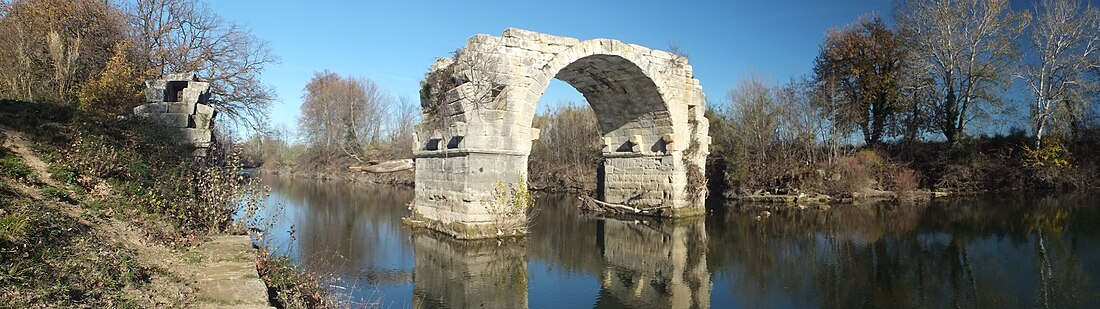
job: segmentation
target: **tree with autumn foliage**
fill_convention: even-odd
[[[867,145],[877,145],[887,133],[887,128],[901,109],[899,97],[901,93],[900,76],[903,72],[906,50],[897,36],[878,16],[862,17],[858,22],[829,31],[815,62],[814,72],[816,83],[823,85],[827,84],[837,86],[836,96],[835,100],[822,100],[831,104],[823,107],[836,116],[837,125],[850,128],[855,127],[859,129]]]
[[[113,47],[126,38],[126,20],[123,11],[112,2],[99,0],[15,0],[0,2],[0,98],[36,101],[74,102],[82,82],[93,78],[102,72],[112,53]]]
[[[81,108],[88,110],[97,110],[112,115],[123,115],[128,114],[132,108],[143,103],[141,78],[141,74],[132,62],[129,53],[133,44],[127,41],[117,44],[114,49],[114,54],[108,62],[103,72],[95,79],[83,84],[79,93],[79,103]]]

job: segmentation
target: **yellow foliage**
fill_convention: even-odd
[[[123,42],[115,45],[113,56],[108,62],[104,71],[99,77],[84,84],[81,88],[78,96],[81,109],[99,111],[109,115],[117,115],[126,114],[134,107],[142,103],[140,80],[141,76],[130,60],[127,51],[131,49],[132,43]]]
[[[1028,166],[1035,167],[1039,167],[1052,166],[1058,168],[1069,166],[1069,153],[1057,140],[1050,140],[1043,143],[1037,148],[1032,148],[1026,144],[1024,147],[1026,157],[1025,161]]]
[[[858,159],[860,163],[868,167],[872,168],[876,168],[883,165],[886,161],[883,157],[874,150],[868,149],[858,151],[855,155]]]

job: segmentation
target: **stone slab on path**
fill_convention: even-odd
[[[271,308],[267,296],[267,290],[266,286],[259,277],[255,265],[256,253],[249,236],[241,235],[239,236],[217,236],[189,251],[185,256],[188,262],[196,264],[195,275],[195,307],[202,308]]]

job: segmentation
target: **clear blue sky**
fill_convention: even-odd
[[[505,28],[513,27],[581,39],[610,38],[663,50],[674,44],[687,54],[710,102],[725,102],[728,89],[747,73],[754,72],[777,83],[809,72],[826,30],[856,21],[860,15],[873,12],[889,18],[893,6],[889,0],[796,1],[792,0],[744,1],[347,1],[254,1],[210,1],[210,6],[224,17],[252,30],[255,35],[269,42],[273,52],[281,58],[281,63],[269,66],[263,76],[265,82],[276,89],[278,100],[272,111],[273,125],[295,126],[304,86],[315,71],[326,70],[369,78],[396,97],[406,96],[416,102],[419,81],[435,59],[463,46],[466,39],[480,33],[499,35]],[[551,84],[541,102],[556,102],[562,99],[578,101],[583,98],[565,83]]]

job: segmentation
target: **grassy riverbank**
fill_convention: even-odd
[[[241,177],[237,158],[229,153],[206,160],[196,160],[155,125],[83,111],[67,105],[0,100],[0,210],[0,295],[13,307],[55,306],[68,307],[140,307],[248,305],[258,301],[245,295],[221,295],[198,280],[212,263],[238,262],[241,257],[231,253],[226,261],[202,256],[227,256],[214,249],[204,249],[211,239],[221,239],[222,235],[244,234],[248,223],[233,220],[238,214],[250,219],[263,206],[263,198],[240,199],[245,196],[263,197],[263,188]],[[278,307],[295,307],[293,299],[326,299],[329,295],[279,290],[285,287],[318,282],[301,281],[294,277],[283,277],[269,283]],[[248,261],[256,260],[261,268],[270,268],[266,254],[258,254],[244,242],[229,249],[251,251]],[[263,287],[250,261],[243,266],[254,275],[226,280],[253,280]],[[267,297],[261,288],[256,296],[267,307]]]

